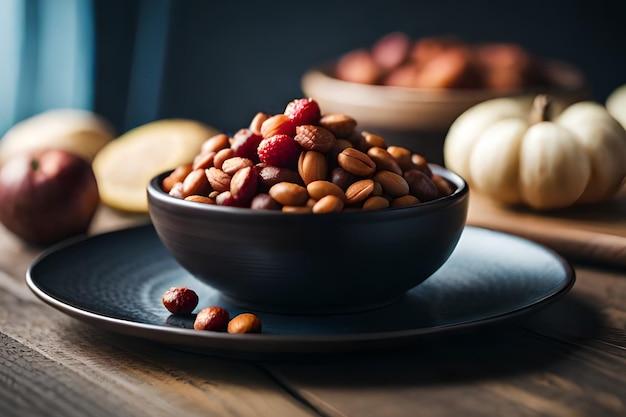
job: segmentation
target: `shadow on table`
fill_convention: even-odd
[[[110,350],[118,360],[127,360],[144,370],[165,368],[184,374],[189,378],[220,380],[228,384],[255,385],[255,378],[263,379],[262,374],[271,377],[281,386],[298,385],[333,387],[402,386],[429,384],[448,384],[458,382],[472,382],[505,376],[512,376],[548,368],[572,355],[589,341],[600,337],[604,328],[602,318],[592,307],[574,294],[569,294],[556,302],[532,314],[497,324],[420,337],[401,349],[377,349],[363,352],[334,354],[276,355],[250,359],[225,358],[180,350],[141,339],[112,333],[80,323],[74,323],[82,329],[70,332],[75,343],[94,346],[99,352]],[[257,376],[250,381],[250,371],[254,369]]]
[[[588,341],[600,336],[603,326],[602,317],[583,300],[571,294],[559,301],[529,316],[504,323],[421,338],[405,348],[353,354],[331,355],[311,357],[298,361],[296,357],[265,362],[265,366],[278,373],[281,379],[305,381],[307,385],[368,386],[396,386],[439,383],[468,382],[518,374],[546,368],[572,355]]]

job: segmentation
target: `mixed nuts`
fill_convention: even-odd
[[[425,37],[413,39],[403,32],[392,32],[381,37],[369,48],[354,49],[341,56],[334,67],[334,76],[340,80],[363,84],[416,88],[490,89],[503,92],[510,92],[530,87],[547,86],[553,83],[538,58],[526,50],[519,44],[503,42],[469,43],[458,37]]]
[[[193,327],[196,330],[223,332],[242,334],[245,333],[260,333],[262,330],[262,324],[260,319],[254,313],[242,313],[236,316],[231,319],[228,311],[224,308],[220,306],[208,306],[200,310],[196,315],[194,320]],[[172,287],[165,291],[162,296],[162,303],[166,309],[175,315],[182,316],[186,316],[191,315],[193,311],[197,306],[199,302],[199,298],[196,292],[189,288],[182,286],[177,287]]]
[[[383,137],[370,132],[357,132],[357,121],[348,115],[338,113],[322,114],[318,102],[309,98],[299,98],[288,103],[283,113],[272,115],[260,112],[255,115],[249,127],[240,129],[231,138],[222,132],[206,140],[200,152],[191,163],[180,165],[162,180],[162,189],[172,196],[192,202],[297,213],[325,213],[358,210],[375,210],[425,202],[453,193],[453,185],[432,172],[425,158],[404,147],[388,145]]]

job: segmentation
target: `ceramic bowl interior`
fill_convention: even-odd
[[[506,93],[494,90],[482,89],[429,89],[360,84],[340,80],[333,76],[334,63],[330,62],[310,69],[302,76],[301,85],[304,94],[317,100],[326,113],[339,112],[348,114],[358,120],[360,130],[369,130],[384,137],[389,145],[400,145],[421,153],[434,163],[443,164],[443,141],[452,122],[463,112],[472,106],[487,99],[508,96],[530,99],[539,92],[550,94],[564,106],[580,100],[589,98],[589,89],[582,71],[562,61],[543,59],[542,64],[552,87],[539,89]]]
[[[244,307],[283,313],[312,314],[360,311],[388,304],[400,298],[409,290],[425,280],[444,264],[456,246],[465,224],[467,214],[469,189],[461,177],[439,166],[431,165],[431,169],[448,180],[456,189],[451,195],[412,206],[372,211],[361,211],[321,214],[300,214],[193,203],[172,197],[162,190],[160,184],[167,172],[153,178],[148,186],[149,213],[159,237],[164,245],[181,266],[200,281],[218,290],[228,301]]]

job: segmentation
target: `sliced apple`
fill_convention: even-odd
[[[154,176],[183,164],[191,162],[200,151],[202,144],[209,138],[219,133],[215,128],[193,120],[181,119],[164,119],[142,125],[127,132],[105,146],[98,152],[93,161],[93,168],[98,184],[101,201],[109,206],[120,210],[132,212],[148,212],[146,190],[147,184]]]

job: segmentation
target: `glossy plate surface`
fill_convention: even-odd
[[[42,300],[68,315],[111,331],[143,338],[185,349],[216,355],[245,356],[288,353],[313,353],[355,351],[381,347],[396,347],[425,335],[480,325],[514,317],[544,305],[566,293],[574,285],[575,275],[569,264],[550,250],[527,240],[495,231],[467,226],[455,251],[443,267],[399,301],[386,307],[360,313],[339,315],[285,315],[257,312],[263,323],[263,333],[241,335],[193,330],[193,317],[174,317],[161,305],[161,296],[170,286],[188,286],[198,293],[200,303],[196,311],[208,305],[219,305],[229,310],[231,317],[244,311],[226,302],[217,291],[195,279],[174,261],[161,243],[151,224],[62,243],[41,254],[31,265],[26,276],[28,287]]]

